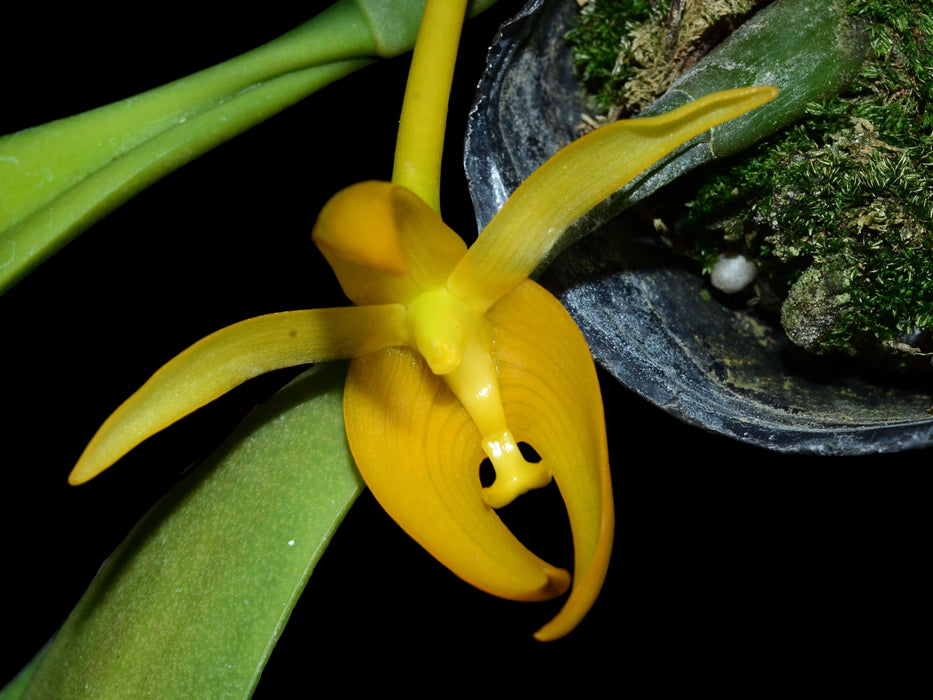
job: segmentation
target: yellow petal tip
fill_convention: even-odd
[[[92,460],[87,458],[88,449],[84,453],[70,472],[67,479],[69,485],[74,486],[81,485],[93,479],[112,465],[109,463],[102,464],[99,460]]]
[[[564,594],[569,590],[572,579],[571,574],[565,569],[554,567],[546,567],[545,574],[547,577],[548,583],[546,588],[542,593],[541,599],[545,600],[555,598]]]
[[[79,473],[74,469],[68,475],[67,481],[70,486],[78,486],[82,484],[87,482],[91,477],[84,476]]]

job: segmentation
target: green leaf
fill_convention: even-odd
[[[381,57],[391,57],[412,49],[425,0],[340,0],[309,21],[265,45],[200,72],[136,96],[83,113],[0,137],[0,293],[4,292],[60,248],[113,209],[170,172],[318,90]],[[477,3],[480,10],[490,3]]]
[[[298,28],[261,47],[213,67],[136,96],[115,103],[0,138],[0,292],[5,291],[47,257],[114,208],[171,171],[328,84],[369,63],[377,48],[370,25],[352,2],[343,0]]]
[[[247,419],[213,455],[180,482],[138,524],[106,563],[40,659],[20,696],[11,686],[9,698],[68,698],[84,692],[99,697],[249,697],[301,591],[339,523],[364,487],[349,453],[343,425],[342,398],[347,363],[330,363],[316,366],[286,386]]]
[[[0,691],[0,700],[18,700],[22,698],[31,677],[39,662],[43,657],[47,648],[47,644],[18,672],[16,676],[7,683]]]
[[[835,95],[855,77],[867,54],[868,37],[863,27],[846,14],[845,5],[834,0],[779,0],[764,7],[688,71],[678,78],[666,93],[640,116],[661,113],[715,91],[743,85],[776,85],[782,92],[772,102],[739,118],[716,127],[706,139],[710,160],[735,154],[802,117],[808,105]]]

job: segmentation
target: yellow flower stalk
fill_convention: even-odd
[[[251,377],[274,369],[339,358],[352,358],[344,393],[344,415],[350,448],[365,482],[388,513],[422,546],[464,580],[495,595],[516,600],[543,600],[571,592],[559,614],[535,634],[541,640],[557,639],[575,628],[592,606],[605,578],[613,539],[614,517],[603,411],[595,368],[583,337],[559,302],[529,277],[571,223],[665,154],[702,132],[772,99],[775,88],[744,88],[713,94],[659,117],[613,123],[568,146],[537,170],[514,194],[470,249],[441,219],[437,197],[443,121],[465,2],[427,1],[405,98],[393,182],[362,182],[337,193],[320,212],[312,234],[354,307],[284,312],[246,320],[212,334],[171,360],[105,422],[74,468],[69,481],[76,485],[96,476],[143,440]],[[517,540],[495,513],[526,491],[547,485],[553,477],[566,504],[574,542],[574,577],[540,559]],[[496,473],[492,485],[482,486],[479,466],[488,457]],[[520,449],[521,442],[532,446],[541,461],[527,461]],[[426,139],[413,138],[418,122],[433,124]]]

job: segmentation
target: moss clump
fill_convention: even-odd
[[[575,26],[566,36],[574,51],[575,68],[592,100],[594,112],[605,115],[617,109],[626,84],[634,74],[637,67],[628,62],[620,59],[623,43],[640,26],[659,17],[660,12],[650,0],[627,0],[607,1],[589,0],[583,4]]]
[[[882,346],[911,354],[933,351],[933,152],[933,13],[905,0],[858,0],[848,3],[849,13],[870,24],[871,55],[854,84],[842,95],[822,105],[812,105],[805,120],[756,147],[753,152],[699,186],[676,230],[692,241],[694,254],[706,263],[726,244],[738,245],[757,259],[763,274],[758,289],[763,296],[799,300],[783,309],[782,321],[791,339],[808,338],[802,345],[817,353],[859,350]],[[831,280],[845,292],[833,295],[821,316],[809,302],[804,313],[794,312],[816,280]]]
[[[907,355],[933,354],[933,9],[912,0],[846,0],[846,11],[867,27],[871,45],[869,57],[855,81],[842,94],[823,103],[810,105],[805,118],[731,161],[692,174],[655,196],[654,202],[674,245],[700,261],[706,272],[723,251],[739,252],[757,263],[760,274],[751,294],[758,305],[778,310],[790,338],[815,353],[845,352],[875,356],[881,348]],[[630,50],[642,37],[665,36],[664,26],[670,22],[672,2],[656,3],[650,16],[629,20],[617,58],[622,66],[613,70],[624,78],[616,110],[635,90],[634,85],[653,83],[642,75],[653,63]],[[595,0],[593,13],[608,5],[619,6],[625,3]],[[709,3],[683,0],[683,11]],[[654,48],[652,57],[663,56],[664,48]]]
[[[567,34],[574,51],[576,68],[594,102],[593,109],[598,119],[612,119],[633,116],[653,103],[681,73],[688,69],[751,14],[753,10],[765,5],[769,0],[587,0],[583,3],[577,26]]]

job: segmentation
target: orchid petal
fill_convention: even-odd
[[[438,214],[407,188],[382,181],[367,181],[352,185],[334,195],[321,210],[312,234],[313,239],[332,267],[347,297],[357,305],[396,303],[406,304],[427,289],[443,287],[450,272],[466,251],[466,246],[460,237],[443,222]]]
[[[569,575],[538,558],[521,544],[482,498],[479,469],[484,456],[480,434],[466,411],[439,377],[432,373],[414,349],[394,348],[352,360],[344,395],[344,413],[348,438],[356,463],[369,488],[388,514],[432,555],[468,583],[497,596],[524,601],[549,599],[563,593],[569,585]]]
[[[84,483],[103,471],[144,440],[249,379],[273,370],[320,361],[349,358],[407,342],[406,309],[397,305],[354,307],[286,312],[252,318],[217,331],[191,346],[161,368],[108,418],[88,445],[69,477],[70,484]]]
[[[515,191],[471,247],[449,278],[449,289],[460,298],[475,300],[481,310],[485,310],[532,273],[545,260],[566,229],[591,209],[677,147],[716,125],[734,118],[774,98],[778,90],[772,87],[748,87],[713,93],[659,116],[618,121],[594,131],[564,147],[530,175]]]
[[[614,516],[604,417],[599,385],[593,362],[585,340],[570,316],[556,299],[536,283],[527,280],[514,289],[488,311],[487,316],[495,329],[495,354],[504,406],[510,426],[518,439],[528,443],[541,456],[541,465],[552,473],[566,505],[574,541],[574,580],[570,596],[558,615],[535,635],[539,640],[553,640],[571,631],[583,618],[595,601],[606,575],[614,533]]]

